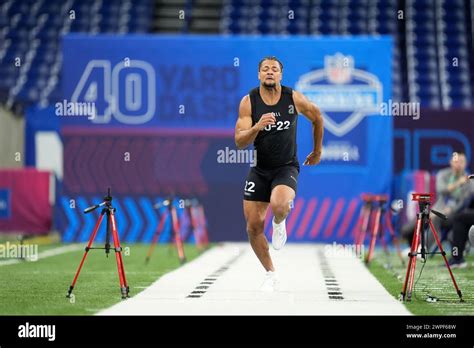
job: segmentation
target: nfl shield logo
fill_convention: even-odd
[[[351,76],[354,66],[354,62],[353,57],[349,56],[344,56],[338,52],[335,56],[325,56],[325,65],[328,75],[328,79],[330,83],[339,84],[343,84],[347,83],[351,80]]]
[[[320,107],[324,120],[324,127],[337,137],[342,137],[353,129],[368,115],[377,114],[383,98],[382,85],[377,76],[361,69],[356,69],[353,56],[346,56],[337,51],[334,55],[328,55],[324,57],[324,68],[311,71],[299,77],[295,89],[300,91],[311,101]]]

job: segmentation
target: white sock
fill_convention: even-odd
[[[282,221],[280,223],[276,223],[275,220],[275,218],[273,218],[272,221],[273,226],[280,227],[282,224],[285,225],[286,219],[286,218]]]

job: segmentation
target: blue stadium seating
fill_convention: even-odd
[[[276,0],[223,0],[219,26],[221,34],[274,34],[291,35],[300,34],[323,35],[372,35],[389,34],[394,38],[393,83],[393,100],[419,101],[423,106],[448,109],[454,107],[473,108],[474,67],[470,66],[472,39],[468,22],[474,14],[474,4],[470,10],[464,0]],[[45,103],[61,98],[59,89],[61,57],[60,46],[60,36],[67,32],[106,33],[138,33],[151,32],[155,0],[4,0],[0,5],[0,88],[8,96],[7,104],[17,100]],[[403,21],[398,18],[400,8],[403,4]],[[18,57],[22,60],[20,66],[15,66],[15,61]]]
[[[151,27],[153,0],[132,0],[119,0],[113,1],[95,0],[7,0],[1,3],[0,20],[0,89],[8,91],[7,106],[16,101],[38,102],[44,105],[61,98],[59,86],[62,56],[60,49],[60,35],[70,32],[110,33],[149,32]],[[18,59],[20,64],[14,65]]]

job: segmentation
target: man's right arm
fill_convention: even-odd
[[[236,123],[235,132],[235,143],[238,149],[244,148],[253,143],[259,132],[267,126],[275,123],[275,117],[271,114],[265,114],[260,118],[259,122],[252,126],[251,106],[250,99],[249,95],[246,95],[240,102],[238,119]]]
[[[459,179],[452,183],[448,183],[448,179],[450,174],[450,169],[447,169],[440,171],[436,177],[436,190],[438,194],[448,195],[452,193],[453,191],[459,187],[463,186],[467,181],[468,180],[466,175],[461,176]]]

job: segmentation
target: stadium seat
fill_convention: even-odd
[[[414,0],[406,2],[406,28],[401,27],[397,16],[399,5],[398,0],[371,1],[367,0],[347,0],[343,1],[321,0],[224,0],[221,5],[220,18],[216,27],[223,34],[271,34],[296,35],[301,34],[324,35],[373,35],[388,34],[394,38],[393,91],[399,98],[407,98],[409,94],[414,98],[428,98],[422,102],[432,106],[434,98],[452,99],[454,105],[466,105],[472,103],[474,68],[470,65],[468,53],[472,46],[468,46],[467,18],[464,0],[436,2],[429,0]],[[33,7],[30,0],[6,0],[3,6],[8,10],[0,13],[0,63],[11,62],[18,57],[25,59],[34,42],[39,42],[29,55],[35,54],[27,79],[44,78],[41,72],[59,60],[61,55],[59,42],[62,33],[72,32],[97,33],[140,33],[152,31],[154,0],[123,0],[111,1],[99,0],[37,1]],[[1,69],[3,79],[0,86],[12,86],[4,82],[19,78],[19,72],[11,69]],[[71,19],[58,14],[75,10],[75,18]],[[443,91],[444,96],[431,93],[434,84],[434,89]],[[24,85],[26,89],[37,85],[33,82],[28,81]],[[416,88],[407,86],[407,80],[416,83]],[[454,58],[458,59],[458,65],[454,67]],[[417,95],[407,92],[416,89]],[[25,97],[31,94],[21,92]],[[183,26],[180,30],[185,31],[187,27]],[[409,78],[400,78],[406,74]]]

